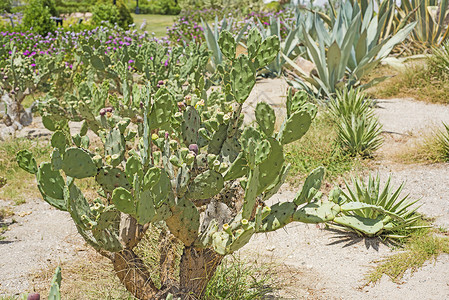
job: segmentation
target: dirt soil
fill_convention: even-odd
[[[264,262],[274,262],[285,266],[286,272],[281,279],[286,283],[280,295],[286,299],[449,299],[449,255],[441,255],[435,262],[430,261],[414,273],[408,272],[399,285],[385,276],[375,286],[365,286],[365,275],[375,266],[377,261],[395,252],[377,239],[364,239],[345,233],[327,230],[315,225],[291,224],[276,232],[257,235],[240,252],[241,256],[251,261]],[[33,291],[34,284],[29,275],[60,262],[71,261],[85,257],[88,248],[79,236],[68,214],[52,208],[40,199],[29,199],[26,204],[15,207],[15,216],[4,221],[9,224],[13,217],[16,222],[2,235],[6,238],[0,241],[0,296]],[[419,102],[408,99],[379,100],[376,112],[384,128],[385,144],[379,151],[373,171],[378,171],[383,181],[392,173],[395,186],[406,180],[404,195],[410,192],[411,198],[421,198],[422,205],[418,211],[435,218],[435,225],[449,228],[449,209],[448,200],[449,172],[447,164],[420,165],[416,164],[399,164],[390,160],[389,153],[413,139],[418,139],[435,126],[441,126],[441,121],[449,123],[449,107]],[[251,111],[260,99],[273,105],[276,110],[282,112],[287,85],[282,80],[259,81],[245,108],[248,122],[254,119]],[[275,202],[292,200],[298,187],[284,186],[282,190],[269,201]],[[37,122],[31,130],[41,133],[45,133]],[[0,206],[14,206],[0,199]],[[31,133],[24,132],[25,137]]]

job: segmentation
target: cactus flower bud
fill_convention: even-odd
[[[99,112],[101,116],[104,116],[106,112],[107,111],[103,108],[99,110],[101,111]]]
[[[189,150],[191,151],[196,155],[198,154],[199,150],[199,149],[197,144],[190,144],[189,146]]]
[[[160,137],[156,134],[154,132],[151,136],[151,137],[153,141],[159,138]]]
[[[247,225],[248,224],[248,220],[246,219],[242,219],[241,221],[242,225]]]
[[[19,91],[19,87],[16,87],[15,90],[17,93]]]

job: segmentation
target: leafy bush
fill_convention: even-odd
[[[146,4],[139,5],[140,13],[143,14],[150,14],[171,15],[177,15],[180,13],[181,9],[177,2],[173,0],[152,0],[154,1],[150,1]]]
[[[121,27],[125,29],[129,27],[134,22],[132,17],[128,9],[122,0],[117,0],[116,5],[111,4],[113,3],[105,2],[104,0],[99,2],[93,7],[92,14],[92,19],[94,23],[98,25],[101,24],[101,21],[107,21],[112,25],[116,24]]]
[[[12,0],[2,0],[0,3],[0,13],[3,12],[10,12],[11,10],[11,8]]]
[[[53,1],[31,0],[25,10],[23,20],[23,24],[31,30],[40,34],[44,35],[55,30],[56,26],[55,21],[51,20],[52,15],[52,11],[55,11],[51,5]]]

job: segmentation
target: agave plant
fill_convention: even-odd
[[[353,156],[359,155],[364,156],[369,156],[382,145],[383,140],[380,135],[381,131],[381,126],[376,118],[369,118],[365,116],[357,116],[353,115],[347,119],[342,119],[338,126],[338,140],[344,150]]]
[[[381,41],[379,39],[382,29],[378,24],[377,18],[374,14],[374,6],[372,2],[369,3],[363,19],[358,4],[352,4],[348,1],[341,5],[331,26],[326,27],[324,20],[315,13],[314,18],[314,29],[316,33],[316,37],[302,28],[303,42],[306,48],[306,57],[316,65],[316,73],[307,74],[291,60],[284,55],[284,57],[298,73],[299,77],[291,84],[308,89],[315,94],[331,97],[339,88],[357,86],[367,88],[387,78],[385,77],[376,78],[361,86],[360,80],[371,71],[385,58],[389,55],[395,45],[402,42],[409,34],[415,25],[415,23],[408,24],[394,35]],[[349,15],[349,10],[353,12]]]
[[[412,20],[415,20],[417,24],[411,34],[411,39],[417,44],[427,48],[440,46],[446,39],[449,33],[449,27],[445,24],[445,20],[449,11],[448,9],[449,1],[447,0],[401,0],[401,4],[398,8],[398,18],[403,18],[411,13],[412,16]]]
[[[336,92],[336,97],[331,99],[328,104],[329,104],[332,114],[337,118],[348,118],[352,115],[359,116],[363,115],[369,117],[373,116],[372,104],[374,103],[367,98],[365,93],[359,89],[349,89],[345,88],[344,90]]]
[[[355,232],[362,235],[373,236],[381,236],[387,238],[404,238],[413,230],[426,227],[416,225],[421,216],[415,212],[420,207],[418,206],[411,208],[418,200],[409,201],[408,195],[404,197],[400,197],[404,184],[403,182],[395,191],[391,184],[391,178],[390,176],[382,189],[380,186],[380,178],[378,174],[375,178],[370,175],[366,184],[359,178],[351,178],[352,186],[347,182],[345,182],[347,193],[339,189],[333,191],[331,201],[338,202],[341,206],[343,215],[336,217],[333,221],[341,229]]]

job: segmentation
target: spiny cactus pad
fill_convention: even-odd
[[[259,102],[256,107],[255,114],[257,123],[258,123],[260,129],[264,132],[267,137],[271,137],[274,131],[275,121],[276,123],[276,117],[273,109],[271,106],[264,102]]]
[[[240,55],[234,62],[233,67],[230,74],[232,93],[234,97],[236,102],[243,104],[244,102],[249,96],[255,84],[256,80],[256,72],[252,64],[246,56]]]
[[[20,167],[24,170],[32,174],[36,174],[38,167],[37,169],[37,164],[31,152],[27,150],[22,150],[20,151],[19,151],[16,157],[19,167]]]
[[[231,60],[234,60],[236,52],[236,45],[235,40],[232,34],[228,31],[223,31],[220,35],[218,41],[219,46],[221,51],[225,57]]]
[[[49,163],[42,163],[38,169],[38,172],[36,173],[36,177],[38,184],[38,188],[42,195],[44,200],[53,206],[61,210],[67,211],[66,202],[64,198],[64,191],[65,181],[60,172],[52,169],[52,165]]]
[[[66,175],[71,177],[80,179],[97,175],[97,168],[90,155],[84,150],[80,148],[68,148],[64,154],[62,164],[62,168]]]
[[[306,111],[301,110],[292,114],[283,124],[280,131],[278,135],[278,139],[279,139],[282,145],[288,144],[301,138],[308,130],[311,124],[312,119],[310,113]]]
[[[183,117],[183,122],[181,126],[182,135],[185,145],[188,146],[192,144],[198,144],[199,135],[198,132],[200,128],[200,117],[198,113],[194,107],[188,106],[184,112]]]
[[[212,197],[219,193],[224,187],[224,183],[223,176],[219,173],[213,170],[207,170],[196,177],[190,185],[189,184],[188,190],[185,196],[188,199],[207,199]]]

